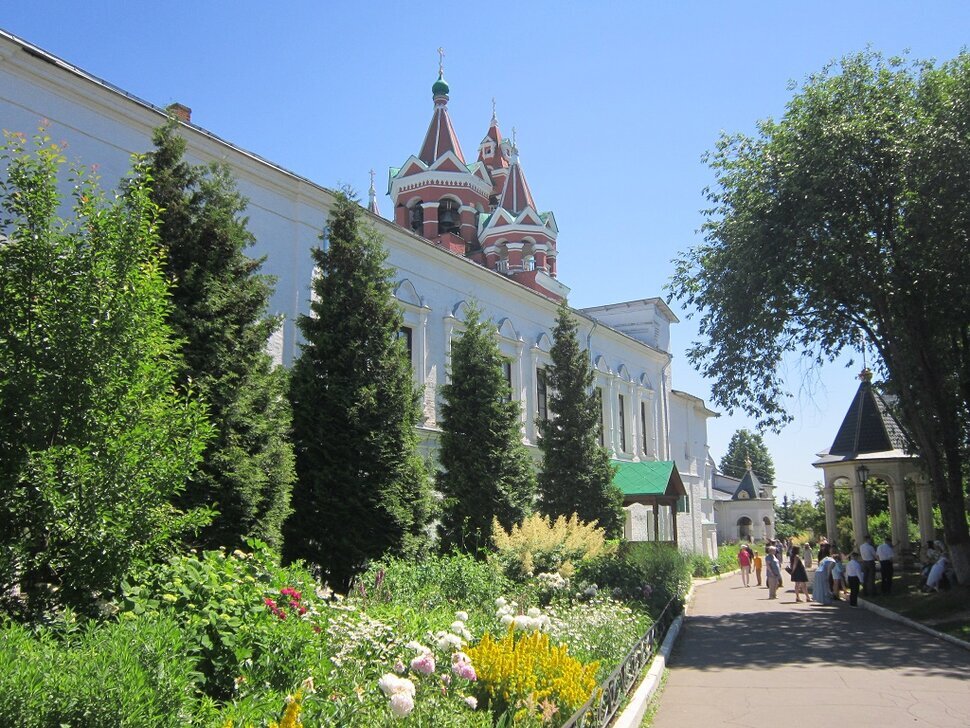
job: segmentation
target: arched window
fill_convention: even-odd
[[[419,200],[412,205],[410,209],[410,227],[412,231],[418,234],[423,234],[424,212],[421,200]]]
[[[750,540],[752,537],[752,519],[746,516],[741,516],[737,522],[739,540]]]
[[[452,233],[456,235],[460,235],[461,221],[460,223],[459,203],[450,199],[443,199],[440,203],[438,209],[438,234]]]

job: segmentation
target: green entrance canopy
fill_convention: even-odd
[[[643,503],[665,502],[668,496],[674,498],[688,495],[674,461],[653,461],[639,462],[615,461],[611,463],[618,468],[612,482],[623,492],[625,505],[636,502]]]

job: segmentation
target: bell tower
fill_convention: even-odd
[[[494,102],[490,126],[479,146],[477,159],[469,165],[466,161],[448,111],[450,88],[444,77],[443,66],[444,50],[439,48],[439,66],[437,79],[432,86],[432,117],[418,154],[410,156],[400,168],[390,168],[388,191],[393,203],[395,223],[454,253],[467,257],[484,266],[557,301],[565,297],[569,289],[556,280],[558,227],[552,212],[539,212],[519,161],[514,129],[511,141],[501,137]]]
[[[390,169],[389,191],[394,207],[394,219],[396,223],[455,253],[473,256],[479,251],[478,238],[479,216],[487,211],[493,185],[485,165],[479,161],[467,165],[448,112],[450,88],[443,75],[443,49],[438,48],[440,56],[438,77],[432,86],[433,114],[419,154],[410,156],[401,167]]]

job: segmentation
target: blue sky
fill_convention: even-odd
[[[968,42],[970,2],[683,2],[353,3],[216,1],[93,2],[4,3],[0,10],[1,27],[160,107],[177,100],[193,109],[193,121],[224,138],[329,187],[348,184],[365,194],[371,167],[381,179],[418,149],[432,112],[430,87],[436,76],[439,46],[446,48],[445,75],[451,86],[450,112],[467,157],[472,158],[488,126],[494,96],[503,133],[516,127],[522,162],[539,208],[554,210],[559,224],[559,277],[572,291],[569,303],[578,307],[662,295],[677,253],[698,242],[704,189],[713,177],[700,158],[722,131],[751,131],[758,119],[782,114],[792,87],[832,59],[866,48],[942,60],[956,55]],[[843,361],[814,372],[793,364],[787,374],[796,420],[779,435],[766,434],[781,491],[809,498],[819,472],[810,466],[816,452],[830,444],[856,387],[857,363],[847,370]],[[683,322],[673,328],[674,386],[709,399],[709,387],[683,356],[697,329],[678,302],[671,303]],[[719,460],[733,431],[751,423],[726,413],[708,426],[712,454]]]

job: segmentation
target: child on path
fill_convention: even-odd
[[[763,562],[760,553],[756,552],[754,556],[753,562],[754,570],[756,578],[756,586],[762,586],[762,574]]]
[[[835,563],[832,568],[832,590],[834,599],[839,600],[843,599],[846,584],[845,577],[845,568],[842,562],[842,556],[839,552],[834,555]]]
[[[850,601],[851,607],[856,607],[861,583],[864,577],[863,567],[860,561],[860,556],[858,552],[852,552],[849,560],[846,566],[846,573],[848,581]]]

